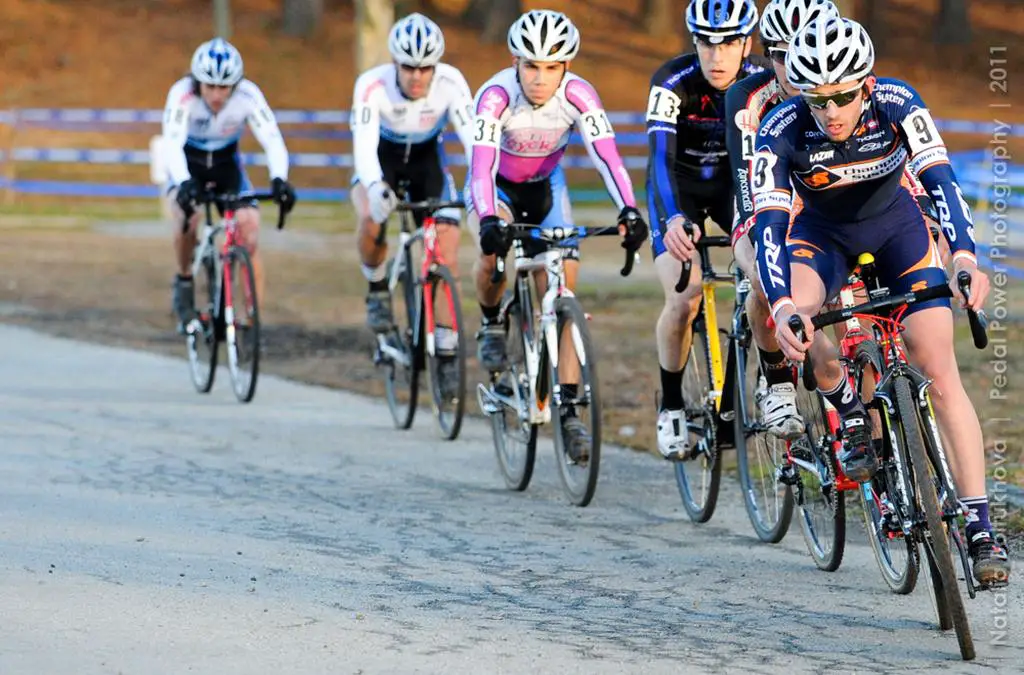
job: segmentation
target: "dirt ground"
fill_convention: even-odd
[[[184,357],[183,341],[174,333],[170,308],[171,248],[150,207],[137,210],[144,220],[112,221],[85,211],[77,217],[0,215],[0,321],[27,325],[59,336],[129,346]],[[372,338],[363,325],[365,284],[358,270],[351,232],[338,231],[333,214],[326,218],[305,217],[281,233],[265,228],[263,249],[267,268],[267,293],[262,302],[266,341],[264,371],[312,383],[378,395],[384,390],[370,359]],[[598,350],[606,440],[654,453],[655,395],[659,385],[653,331],[662,301],[647,249],[642,252],[641,263],[630,279],[620,278],[621,252],[615,241],[597,239],[584,248],[584,264],[578,291],[583,307],[593,315],[591,327]],[[969,394],[979,407],[991,451],[993,438],[1001,438],[1014,451],[1005,467],[1016,483],[1024,484],[1024,463],[1019,451],[1024,443],[1024,423],[1015,412],[1023,390],[1012,376],[1006,400],[988,400],[993,380],[993,352],[974,350],[965,324],[959,330],[958,357]],[[472,289],[464,274],[461,289],[464,313],[472,332],[480,319]],[[1019,317],[1024,309],[1024,285],[1011,295],[1010,315]],[[470,390],[483,376],[476,366],[475,341],[470,340]],[[1004,335],[1011,345],[1024,341],[1024,326],[1012,322]],[[1008,350],[1008,373],[1019,372],[1024,356],[1019,350]],[[462,269],[471,270],[473,250],[467,239],[460,251]],[[192,395],[186,365],[182,363],[182,395]],[[719,309],[724,321],[729,316],[731,297],[722,296]],[[429,429],[429,417],[420,417],[416,428]],[[478,415],[472,395],[466,409]]]

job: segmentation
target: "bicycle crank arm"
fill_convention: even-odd
[[[386,339],[383,335],[378,335],[378,349],[381,354],[387,357],[394,363],[407,367],[411,366],[411,357],[403,350],[397,349],[388,343]]]

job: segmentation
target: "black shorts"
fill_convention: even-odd
[[[697,189],[683,190],[680,184],[678,194],[680,209],[687,219],[702,227],[708,217],[727,234],[731,234],[735,211],[735,201],[731,182],[698,187]],[[655,259],[667,251],[663,241],[666,230],[666,224],[661,222],[652,222],[650,232],[652,253]],[[651,214],[657,213],[652,201],[648,206]],[[654,194],[648,189],[649,194]]]
[[[235,144],[213,152],[201,151],[186,145],[185,151],[189,173],[192,179],[198,182],[201,189],[207,189],[216,193],[242,195],[253,192],[254,188],[242,164],[237,145]],[[258,209],[258,203],[254,199],[248,205]],[[167,188],[168,193],[178,186],[171,184]],[[218,212],[223,216],[223,210],[218,203]]]
[[[393,143],[381,138],[378,147],[378,157],[381,167],[384,181],[394,190],[406,189],[410,201],[421,201],[433,198],[453,201],[458,199],[454,180],[447,171],[442,139],[438,137],[437,141],[429,141],[424,143],[411,145]],[[458,223],[460,219],[457,211],[443,211],[436,216]],[[357,176],[352,177],[352,186],[359,182]],[[422,217],[421,212],[417,217],[417,225]]]

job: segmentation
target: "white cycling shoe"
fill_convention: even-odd
[[[763,420],[770,434],[781,439],[792,441],[800,437],[805,431],[805,423],[799,413],[796,403],[796,389],[792,383],[788,382],[769,386],[766,390],[758,390],[757,402],[761,410]]]
[[[657,438],[658,450],[665,459],[672,460],[681,460],[687,456],[689,449],[689,435],[684,410],[663,410],[659,412],[657,423]]]

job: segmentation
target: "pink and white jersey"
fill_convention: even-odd
[[[560,162],[575,127],[581,135],[591,159],[599,171],[612,198],[619,209],[636,205],[630,178],[618,152],[612,127],[595,90],[586,80],[567,72],[554,96],[542,106],[535,106],[528,101],[520,86],[515,68],[508,68],[500,72],[482,86],[476,96],[470,176],[471,195],[474,209],[481,218],[496,214],[496,175],[516,184],[547,179]]]

